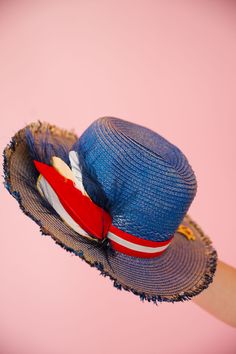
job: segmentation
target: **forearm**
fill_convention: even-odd
[[[224,322],[236,328],[236,269],[219,260],[218,261],[216,272],[212,282],[207,289],[198,295],[193,298],[194,302],[208,312]]]

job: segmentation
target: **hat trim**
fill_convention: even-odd
[[[109,239],[113,248],[117,251],[131,256],[145,258],[151,258],[160,256],[170,244],[174,236],[165,241],[153,241],[141,239],[118,228],[111,224],[112,222],[111,218],[103,210],[103,215],[100,214],[101,209],[93,202],[89,196],[82,195],[84,191],[72,184],[67,184],[70,169],[62,160],[61,163],[68,167],[66,178],[54,167],[34,160],[34,165],[40,174],[37,180],[36,185],[42,197],[46,199],[49,203],[56,211],[62,219],[70,227],[77,233],[86,237],[93,234],[95,242],[102,238],[100,237]],[[81,212],[83,212],[90,217],[87,219],[85,223],[81,222],[84,214],[80,217]],[[97,229],[93,225],[97,223],[98,226],[103,226]],[[92,227],[88,225],[88,220],[90,223],[93,218]],[[89,197],[90,203],[84,203],[84,200],[88,200]],[[89,233],[88,229],[96,231]],[[103,221],[101,224],[101,216],[103,216]],[[104,219],[104,214],[108,216]],[[60,159],[61,158],[57,158],[59,163]],[[55,159],[54,155],[51,159]],[[71,201],[73,205],[69,205]],[[78,204],[80,204],[80,208],[78,208]],[[71,176],[70,183],[73,177]]]
[[[59,241],[50,231],[43,227],[41,222],[37,219],[24,207],[20,193],[18,191],[12,190],[10,182],[10,162],[12,155],[16,149],[16,145],[23,141],[21,134],[24,132],[25,128],[17,132],[3,151],[3,168],[4,186],[8,191],[17,201],[23,213],[32,219],[40,228],[40,232],[42,236],[47,235],[51,237],[54,241],[57,244],[67,251],[79,257],[92,267],[94,267],[100,271],[100,275],[109,277],[112,282],[113,280],[113,286],[119,290],[123,290],[131,292],[139,297],[142,302],[147,301],[152,302],[156,305],[161,302],[171,302],[171,303],[189,300],[200,293],[209,286],[213,279],[216,269],[218,256],[216,250],[212,247],[212,243],[208,236],[204,233],[198,224],[191,219],[189,215],[185,215],[190,224],[196,228],[199,233],[201,239],[204,243],[206,247],[207,262],[204,277],[189,291],[184,291],[167,297],[160,295],[151,295],[144,292],[140,292],[117,281],[109,272],[105,271],[102,262],[95,262],[93,263],[86,259],[82,250],[77,251]],[[37,123],[33,123],[27,126],[37,130],[44,129],[44,124],[39,121]],[[59,129],[55,126],[47,124],[50,130],[56,130]],[[74,134],[64,130],[65,134]],[[57,131],[61,133],[61,130]]]

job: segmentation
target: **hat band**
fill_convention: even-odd
[[[165,251],[171,242],[173,236],[168,240],[160,242],[141,239],[141,238],[123,231],[112,224],[111,216],[91,200],[88,195],[83,194],[80,187],[76,186],[70,179],[64,177],[53,167],[37,161],[34,161],[36,167],[40,174],[37,183],[37,188],[42,196],[44,197],[65,222],[75,231],[81,235],[97,241],[109,238],[112,248],[119,252],[135,257],[147,258],[151,258],[159,256]]]
[[[113,248],[120,252],[124,253],[128,255],[137,257],[148,258],[156,257],[162,254],[166,249],[169,245],[173,237],[173,235],[168,241],[158,242],[147,240],[145,240],[131,234],[129,234],[118,228],[113,225],[111,225],[107,236],[110,240]]]

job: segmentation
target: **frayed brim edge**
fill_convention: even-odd
[[[21,140],[21,134],[25,129],[25,128],[16,133],[9,143],[5,148],[3,152],[3,158],[4,186],[8,191],[17,201],[22,211],[36,223],[39,225],[41,234],[51,236],[54,241],[57,244],[67,251],[79,257],[91,266],[99,270],[101,275],[105,277],[108,276],[113,281],[113,285],[116,289],[128,291],[139,297],[142,302],[146,301],[151,302],[157,305],[161,302],[171,302],[171,303],[190,300],[195,296],[202,292],[205,289],[213,282],[213,278],[217,267],[217,258],[218,258],[216,250],[212,247],[212,243],[208,236],[204,233],[197,223],[195,222],[187,215],[186,216],[190,224],[198,230],[201,240],[204,242],[207,259],[206,270],[203,278],[189,291],[181,292],[168,297],[157,295],[151,295],[144,292],[140,292],[117,281],[111,274],[104,270],[103,264],[99,262],[92,263],[85,258],[83,251],[76,251],[62,243],[52,234],[42,226],[41,222],[37,219],[29,212],[25,208],[22,203],[21,197],[19,192],[12,190],[10,182],[10,163],[11,157]],[[37,123],[33,123],[28,126],[30,128],[35,128],[39,130],[43,127],[43,123],[39,122]],[[54,126],[50,126],[54,129],[59,129]]]

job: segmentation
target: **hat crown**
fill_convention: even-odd
[[[94,121],[84,132],[73,147],[78,153],[84,187],[90,197],[94,202],[108,211],[112,218],[112,224],[124,231],[146,240],[161,241],[168,240],[175,232],[190,206],[196,194],[197,188],[197,183],[195,175],[185,155],[174,145],[157,133],[143,126],[116,117],[103,117]]]

